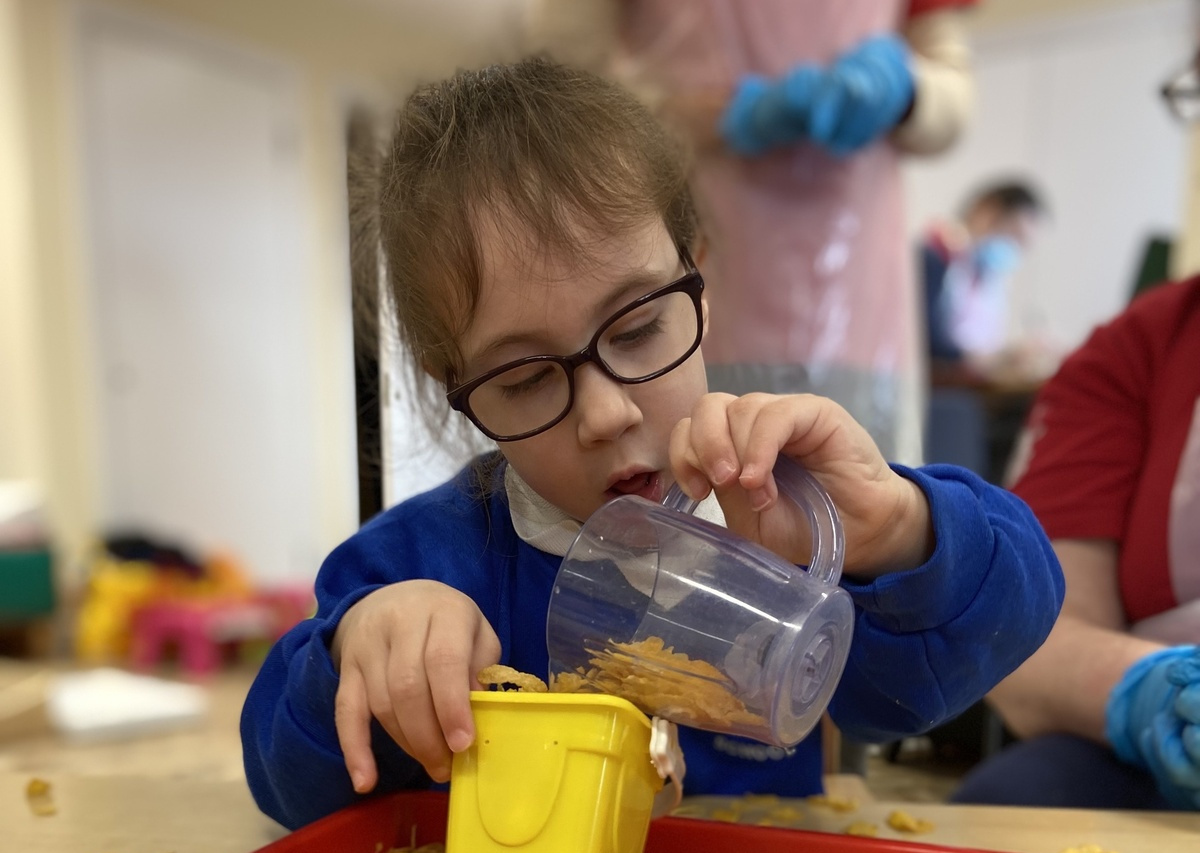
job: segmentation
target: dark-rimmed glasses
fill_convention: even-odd
[[[1194,121],[1200,118],[1200,54],[1196,55],[1188,66],[1177,73],[1161,87],[1160,92],[1175,116],[1183,121]]]
[[[565,418],[573,406],[575,395],[575,370],[586,364],[594,364],[611,379],[622,384],[639,384],[661,377],[687,360],[697,350],[703,334],[702,279],[685,247],[679,250],[685,269],[685,275],[630,302],[602,323],[586,347],[571,355],[536,355],[509,362],[448,390],[447,397],[451,407],[467,416],[485,435],[498,442],[523,440],[547,430]]]

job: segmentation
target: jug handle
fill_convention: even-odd
[[[809,519],[812,535],[812,557],[807,570],[814,578],[834,586],[840,579],[845,547],[843,528],[832,500],[824,488],[807,470],[788,456],[779,455],[772,471],[779,490],[803,510]],[[664,507],[692,515],[699,503],[686,495],[676,484],[672,486],[662,503]]]

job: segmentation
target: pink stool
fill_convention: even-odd
[[[132,616],[130,662],[133,668],[144,671],[159,665],[171,644],[177,647],[180,667],[190,677],[206,677],[216,672],[221,665],[223,644],[258,640],[275,641],[294,625],[311,614],[314,599],[311,590],[300,588],[281,588],[257,592],[249,598],[184,598],[159,600],[138,608]]]
[[[271,608],[275,615],[275,626],[270,639],[274,640],[279,638],[296,624],[313,614],[315,603],[314,595],[311,589],[296,587],[281,587],[273,589],[256,591],[252,600]]]
[[[221,644],[256,639],[275,639],[278,621],[275,610],[271,605],[251,600],[194,600],[181,599],[155,602],[139,608],[133,616],[130,658],[131,667],[145,671],[159,664],[169,646],[174,643],[178,650],[179,665],[185,674],[194,677],[207,677],[217,671],[221,663]]]

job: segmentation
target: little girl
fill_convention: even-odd
[[[261,809],[290,828],[308,823],[372,791],[427,787],[448,780],[452,756],[474,740],[469,694],[480,668],[498,662],[545,676],[547,605],[559,562],[585,518],[617,495],[637,494],[658,502],[673,481],[738,533],[795,562],[807,562],[808,520],[778,492],[770,471],[781,452],[803,464],[823,485],[837,505],[847,535],[843,583],[856,605],[855,637],[830,713],[843,732],[859,740],[890,740],[929,729],[973,704],[1042,644],[1064,595],[1060,568],[1038,523],[1020,500],[957,467],[890,468],[864,430],[833,402],[816,396],[708,395],[700,345],[710,322],[701,274],[696,221],[681,154],[648,112],[620,88],[597,77],[535,59],[464,73],[414,93],[399,114],[378,189],[378,213],[391,297],[406,344],[426,374],[445,389],[449,403],[499,446],[444,485],[380,514],[328,556],[316,580],[319,612],[280,640],[264,664],[243,710],[242,733],[248,782]],[[680,729],[688,765],[687,792],[803,796],[821,791],[819,730],[790,751],[696,730]]]

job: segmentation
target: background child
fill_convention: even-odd
[[[820,480],[839,508],[847,542],[843,584],[856,602],[855,640],[830,712],[843,731],[862,740],[890,739],[928,729],[972,704],[1040,645],[1063,597],[1060,571],[1042,530],[1022,502],[957,468],[891,469],[865,431],[832,401],[814,396],[707,395],[700,344],[710,319],[691,252],[697,245],[695,218],[681,153],[646,111],[620,88],[593,76],[537,59],[462,74],[414,93],[399,115],[378,191],[380,232],[397,320],[417,364],[448,391],[449,401],[500,447],[440,487],[380,514],[329,556],[316,579],[319,613],[289,633],[273,648],[247,699],[241,722],[248,782],[262,810],[292,828],[353,802],[358,792],[424,787],[448,780],[452,754],[468,748],[474,736],[468,695],[480,667],[499,661],[528,672],[546,673],[545,613],[558,564],[583,519],[614,496],[634,493],[658,501],[673,480],[739,533],[798,563],[808,560],[807,519],[779,497],[770,472],[779,453],[795,458]],[[819,733],[789,751],[695,730],[680,730],[688,762],[688,793],[811,795],[821,789]]]

